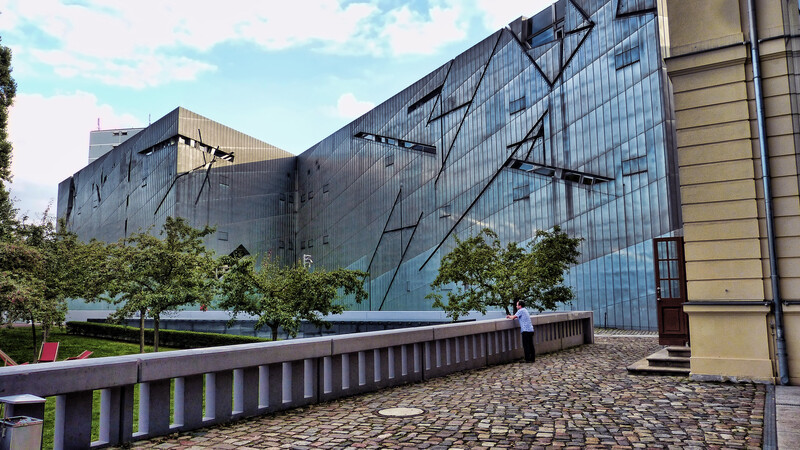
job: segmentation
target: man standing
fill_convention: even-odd
[[[526,362],[535,362],[534,329],[528,312],[525,308],[525,303],[521,301],[516,302],[517,311],[515,315],[506,315],[507,319],[518,319],[520,324],[521,336],[525,359]]]

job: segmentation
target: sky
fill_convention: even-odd
[[[553,0],[413,0],[409,1],[309,0],[0,0],[0,44],[12,48],[12,74],[19,88],[10,112],[8,130],[13,149],[11,193],[20,214],[39,218],[49,205],[55,215],[57,184],[87,165],[89,134],[91,130],[145,126],[180,106],[297,155],[519,17],[535,15]]]

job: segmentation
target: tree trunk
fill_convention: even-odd
[[[140,346],[140,353],[145,353],[145,314],[146,310],[140,310],[140,322],[139,326],[140,334],[139,338]]]
[[[270,326],[271,332],[272,341],[277,341],[278,334],[278,330],[279,326],[275,325],[277,326]]]
[[[153,350],[154,352],[158,352],[159,342],[159,324],[160,314],[156,314],[153,318],[154,319],[153,338]]]
[[[38,355],[36,347],[37,347],[37,341],[36,336],[35,323],[33,315],[31,315],[31,326],[33,342],[33,357],[32,361],[33,363],[37,362],[38,358]]]

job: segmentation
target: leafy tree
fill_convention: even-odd
[[[12,236],[12,231],[16,223],[15,217],[17,213],[5,184],[11,181],[11,173],[10,168],[11,162],[12,146],[8,139],[7,129],[8,121],[8,110],[13,103],[16,93],[16,84],[11,75],[11,50],[7,47],[0,45],[0,240],[9,240]]]
[[[0,241],[9,241],[14,239],[15,230],[18,225],[16,218],[17,210],[14,206],[12,199],[9,192],[1,180],[0,181]]]
[[[526,248],[512,242],[503,247],[496,233],[487,227],[477,235],[462,241],[456,237],[456,247],[442,259],[438,275],[431,286],[434,291],[425,297],[433,300],[433,306],[442,309],[455,320],[471,311],[485,313],[488,307],[503,308],[510,315],[517,300],[522,300],[529,306],[539,311],[554,309],[558,304],[571,301],[574,297],[573,289],[563,284],[564,276],[571,264],[576,264],[580,253],[577,249],[582,239],[570,237],[557,226],[551,231],[537,231],[536,235]],[[443,301],[443,288],[453,285],[454,289],[447,293],[447,303]]]
[[[140,318],[140,351],[144,352],[144,319],[147,314],[154,319],[154,351],[158,351],[158,335],[160,318],[164,314],[182,307],[199,303],[208,304],[213,296],[214,276],[216,265],[212,252],[205,248],[202,238],[214,232],[214,228],[195,229],[188,225],[183,218],[168,217],[160,233],[163,239],[145,232],[136,233],[118,243],[109,256],[109,266],[113,272],[105,299],[121,306],[110,318],[120,320],[138,313]]]
[[[32,360],[36,360],[36,338],[35,323],[40,317],[40,311],[45,310],[42,294],[42,282],[37,276],[41,269],[42,263],[42,256],[38,250],[22,243],[7,241],[0,241],[0,313],[3,323],[10,323],[23,320],[31,322],[34,353]]]
[[[7,47],[0,45],[0,180],[5,181],[10,181],[11,177],[10,167],[12,147],[7,134],[8,110],[13,103],[16,93],[16,83],[11,75],[12,70],[11,65],[12,51]]]
[[[78,240],[75,234],[67,231],[63,225],[57,230],[45,211],[41,223],[22,223],[15,229],[14,240],[0,241],[0,309],[7,323],[22,320],[30,321],[33,334],[33,348],[37,348],[35,329],[37,323],[42,325],[44,342],[51,328],[63,323],[67,311],[66,299],[73,297],[91,297],[99,295],[104,286],[104,272],[96,262],[102,261],[106,250],[104,244],[96,241],[86,244]]]
[[[281,266],[275,261],[266,258],[258,268],[254,257],[249,256],[235,261],[228,259],[229,267],[221,278],[218,288],[221,299],[218,306],[231,312],[231,322],[241,313],[257,316],[256,330],[266,326],[270,328],[273,341],[277,339],[278,329],[282,328],[291,337],[296,336],[302,321],[308,321],[318,326],[331,326],[324,318],[328,315],[342,313],[346,308],[334,302],[340,295],[355,295],[355,301],[359,303],[368,297],[363,285],[366,272],[338,268],[332,271],[318,270],[310,271],[300,263],[285,267]]]
[[[43,265],[39,277],[43,283],[42,297],[48,305],[53,305],[59,313],[50,320],[42,320],[45,342],[52,325],[63,323],[66,310],[66,299],[71,298],[96,298],[103,294],[110,278],[110,273],[105,264],[109,250],[105,243],[95,240],[85,243],[79,240],[76,234],[68,230],[63,219],[57,227],[53,228],[53,222],[49,221],[40,226],[41,239],[31,239],[31,245],[38,249],[43,256]]]

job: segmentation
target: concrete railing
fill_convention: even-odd
[[[101,447],[193,429],[255,415],[273,412],[446,375],[451,373],[512,361],[523,355],[516,321],[501,319],[325,337],[114,357],[0,368],[0,397],[22,394],[56,398],[54,429],[54,448],[59,449]],[[536,352],[545,353],[593,342],[593,318],[591,312],[568,312],[534,316]],[[94,391],[100,391],[100,410],[96,433],[100,438],[92,443],[92,411]],[[134,405],[134,393],[138,385],[138,405]],[[42,419],[42,414],[26,413]]]

